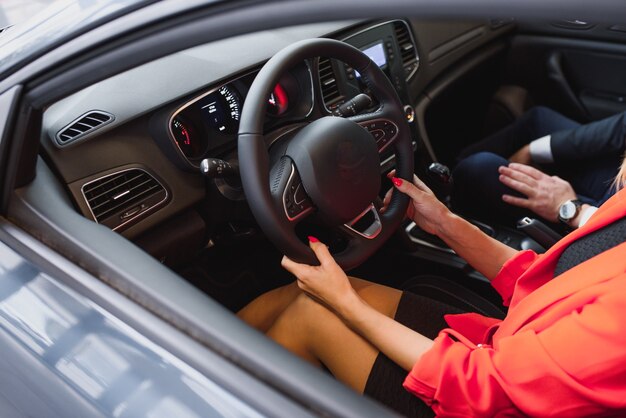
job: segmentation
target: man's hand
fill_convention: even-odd
[[[508,167],[502,165],[499,169],[500,176],[499,178],[502,183],[526,196],[526,199],[505,194],[501,197],[506,203],[528,209],[545,219],[554,222],[558,222],[558,211],[561,204],[567,200],[572,199],[576,199],[576,194],[570,183],[556,176],[550,176],[534,168],[527,165],[515,163],[511,163]]]

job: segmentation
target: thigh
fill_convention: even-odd
[[[302,292],[295,281],[289,284],[269,291],[259,296],[239,311],[236,315],[249,325],[262,332],[267,332],[273,325],[277,319],[284,311]],[[376,309],[385,314],[391,317],[395,311],[394,299],[399,299],[399,292],[395,289],[364,280],[353,277],[349,277],[353,288],[367,301]]]
[[[558,131],[572,129],[581,125],[578,123],[547,107],[535,107],[523,115],[511,124],[503,129],[464,149],[459,155],[459,160],[475,153],[484,151],[493,153],[505,158],[509,158],[514,153],[527,144],[534,140]]]
[[[523,197],[523,195],[500,182],[498,167],[509,164],[508,160],[496,154],[488,152],[481,152],[467,157],[458,164],[453,173],[454,180],[452,194],[452,204],[455,211],[479,220],[509,224],[515,223],[518,219],[531,214],[527,210],[507,204],[502,199],[502,194],[509,194],[514,196]]]
[[[378,353],[377,349],[347,326],[336,314],[324,306],[314,301],[304,294],[300,294],[284,311],[269,330],[267,335],[297,355],[316,365],[323,364],[338,379],[361,393],[364,389],[369,373]],[[402,292],[396,289],[358,279],[351,278],[353,286],[364,300],[371,306],[380,312],[390,317],[394,317]]]
[[[364,390],[365,394],[373,398],[406,416],[416,416],[420,417],[433,416],[432,410],[418,398],[403,389],[403,383],[407,372],[389,359],[381,352],[377,357],[373,365]],[[395,315],[397,321],[427,337],[434,339],[441,330],[447,326],[444,319],[444,314],[461,313],[461,309],[433,299],[408,292],[404,292]]]

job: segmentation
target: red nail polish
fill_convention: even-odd
[[[308,236],[308,240],[313,243],[316,243],[320,241],[315,237],[313,236]]]
[[[398,187],[402,185],[403,184],[403,180],[399,178],[395,177],[393,177],[392,180],[393,183]]]

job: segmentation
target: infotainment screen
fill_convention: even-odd
[[[387,63],[386,58],[382,42],[370,47],[362,51],[366,55],[375,63],[380,67],[384,67]]]
[[[375,64],[381,68],[385,66],[387,62],[384,49],[382,41],[361,51],[370,58]],[[355,74],[359,79],[360,74],[355,70]]]

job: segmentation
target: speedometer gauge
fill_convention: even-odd
[[[199,104],[204,118],[207,124],[214,130],[220,133],[227,134],[232,134],[237,132],[240,117],[241,105],[241,101],[237,92],[232,88],[227,85],[221,87],[215,92],[205,97]]]
[[[289,106],[289,98],[286,91],[284,87],[279,83],[275,87],[270,95],[268,102],[268,113],[273,116],[279,116],[284,114],[288,110]]]
[[[172,118],[171,127],[171,131],[176,143],[183,154],[190,159],[196,159],[202,157],[207,147],[207,143],[205,139],[195,133],[195,131],[179,117]]]

